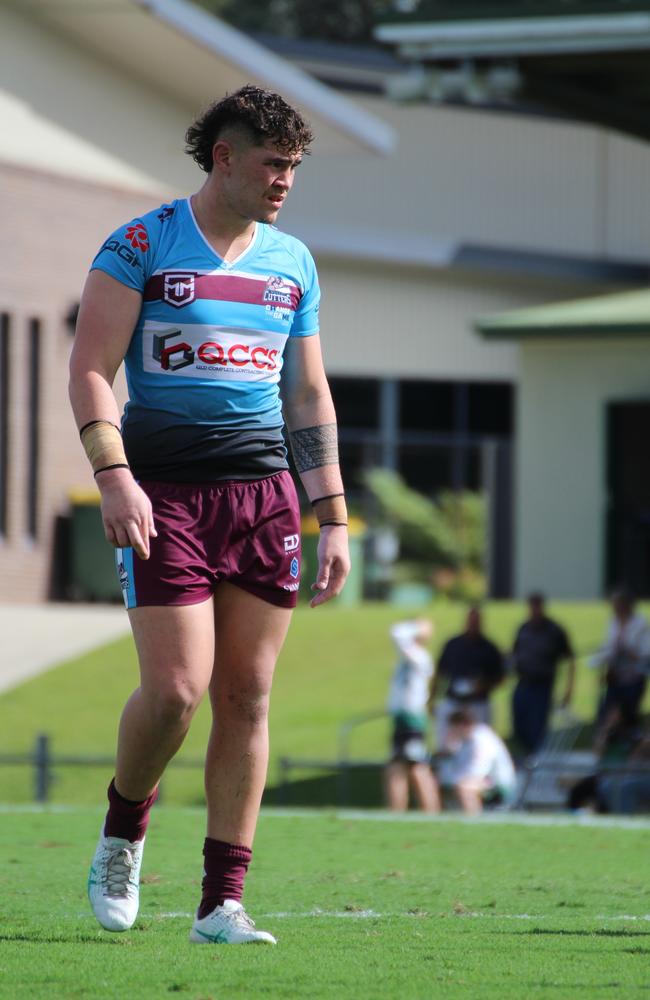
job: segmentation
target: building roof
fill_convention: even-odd
[[[377,39],[396,48],[398,55],[411,65],[407,74],[389,81],[389,93],[398,98],[461,102],[489,107],[497,105],[556,113],[603,125],[650,140],[650,0],[643,3],[621,0],[581,3],[576,0],[518,3],[488,2],[433,5],[424,1],[411,15],[376,27]]]
[[[633,291],[561,302],[527,309],[517,310],[480,318],[475,324],[476,329],[484,338],[497,340],[541,338],[598,337],[614,337],[618,336],[641,337],[650,336],[650,290],[643,289]]]
[[[185,0],[85,0],[81,3],[62,3],[55,0],[0,0],[24,16],[37,20],[73,39],[130,75],[143,79],[159,91],[199,110],[221,93],[232,91],[249,82],[277,90],[304,112],[314,128],[320,147],[366,148],[378,153],[390,153],[395,141],[393,129],[386,123],[201,8]]]

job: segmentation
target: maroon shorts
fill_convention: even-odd
[[[140,560],[130,548],[116,549],[116,562],[126,607],[184,605],[199,603],[210,597],[219,581],[225,580],[277,606],[291,608],[296,606],[300,572],[300,512],[293,479],[287,470],[263,479],[249,482],[227,482],[203,485],[144,482],[139,483],[151,500],[157,536],[150,539],[150,559]]]

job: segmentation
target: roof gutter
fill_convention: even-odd
[[[413,60],[523,56],[528,55],[549,55],[580,52],[640,50],[650,47],[650,7],[647,13],[546,17],[526,17],[456,22],[437,22],[413,24],[384,24],[377,27],[373,33],[379,41],[397,46],[400,56]]]

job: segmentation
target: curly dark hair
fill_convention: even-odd
[[[251,85],[247,85],[207,108],[188,128],[186,134],[186,151],[206,173],[210,173],[213,167],[212,152],[215,142],[226,128],[236,127],[249,134],[253,144],[260,145],[269,140],[282,151],[291,154],[309,152],[308,147],[314,137],[309,126],[295,109],[288,105],[280,95]]]

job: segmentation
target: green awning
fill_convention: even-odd
[[[476,330],[486,339],[512,339],[546,337],[579,337],[650,336],[650,289],[634,291],[573,300],[507,312],[479,318],[475,324]]]

